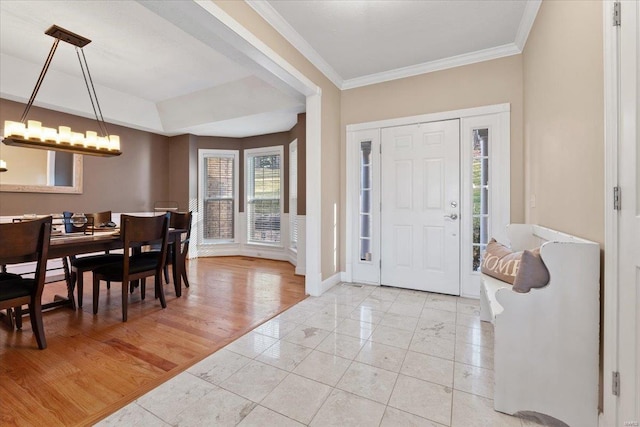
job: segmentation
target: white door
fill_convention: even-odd
[[[382,129],[381,180],[382,199],[381,232],[381,284],[386,285],[456,295],[460,293],[459,265],[460,261],[460,223],[458,218],[460,214],[459,141],[459,119],[428,123]]]
[[[638,65],[640,58],[640,7],[637,2],[623,2],[620,47],[620,105],[619,184],[621,191],[621,208],[619,216],[619,262],[618,266],[619,306],[618,328],[620,341],[618,349],[620,382],[619,417],[620,425],[637,425],[640,421],[640,254],[640,154],[638,126],[640,121],[640,113],[638,95],[640,88],[640,69]]]

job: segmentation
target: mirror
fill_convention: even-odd
[[[0,173],[0,192],[25,192],[82,194],[82,155],[57,151],[51,151],[9,146],[0,143],[0,158],[7,163],[7,171]]]

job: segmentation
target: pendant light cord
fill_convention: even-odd
[[[55,39],[54,43],[45,62],[30,98],[22,115],[20,122],[25,123],[28,114],[31,108],[49,67],[54,55],[58,45],[60,39]]]
[[[79,61],[83,76],[89,95],[94,113],[99,127],[104,137],[108,137],[107,127],[103,117],[89,69],[84,52],[81,48],[76,47],[76,51]]]

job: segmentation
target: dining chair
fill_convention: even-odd
[[[173,244],[169,245],[167,259],[164,269],[165,279],[166,283],[169,284],[168,275],[168,265],[173,264],[174,261],[180,263],[179,271],[187,289],[189,285],[186,269],[186,261],[188,253],[191,232],[192,218],[192,211],[187,212],[171,212],[170,221],[170,227],[174,229],[186,230]],[[179,279],[176,275],[176,269],[173,265],[173,279],[176,290],[176,295],[180,296],[181,291],[178,287]],[[176,252],[174,256],[174,249]]]
[[[104,254],[92,255],[80,257],[74,256],[69,256],[71,289],[77,288],[77,297],[78,307],[82,308],[83,304],[83,276],[85,272],[92,271],[96,268],[109,264],[122,262],[123,254],[110,254],[107,250]],[[99,228],[104,224],[111,222],[112,218],[112,211],[104,211],[104,212],[85,214],[88,220],[87,224],[93,224],[94,227]],[[107,281],[107,288],[110,289],[110,281]]]
[[[17,329],[22,327],[22,305],[27,304],[29,308],[29,312],[32,329],[39,348],[44,350],[47,346],[43,324],[41,298],[45,281],[47,257],[49,249],[52,217],[48,217],[27,221],[0,224],[0,265],[16,264],[36,261],[36,269],[33,278],[23,278],[7,274],[0,283],[0,309],[14,308]]]
[[[121,234],[123,241],[123,254],[121,262],[104,265],[93,270],[93,313],[97,315],[99,298],[99,287],[100,281],[120,282],[122,286],[122,321],[127,322],[128,286],[130,282],[142,280],[141,291],[141,299],[145,299],[145,291],[144,278],[155,275],[155,291],[160,300],[162,308],[166,308],[166,303],[162,281],[162,271],[166,261],[169,224],[169,214],[159,216],[147,217],[141,217],[126,215],[121,215]],[[139,253],[139,249],[143,246],[160,243],[160,252],[153,252]]]

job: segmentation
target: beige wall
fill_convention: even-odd
[[[602,3],[593,1],[543,1],[523,54],[524,90],[524,135],[528,184],[526,200],[535,195],[535,206],[527,209],[527,222],[536,223],[603,243],[604,236],[604,129]]]
[[[523,199],[524,186],[522,129],[523,123],[522,59],[521,55],[509,57],[416,76],[344,91],[342,95],[342,158],[341,171],[343,182],[346,182],[346,169],[345,160],[346,154],[346,125],[385,119],[448,111],[495,104],[511,103],[511,222],[520,222],[524,220]],[[341,234],[343,243],[345,238],[345,212],[341,214]],[[342,202],[346,201],[346,189],[343,185]],[[344,258],[340,262],[344,266]]]
[[[120,135],[123,155],[109,158],[84,155],[83,194],[53,194],[0,192],[0,216],[20,215],[26,213],[48,214],[61,212],[67,210],[78,212],[97,212],[107,210],[118,212],[139,212],[152,210],[156,200],[167,200],[169,194],[168,189],[169,175],[167,171],[169,163],[168,139],[163,136],[114,125],[108,124],[109,132]],[[79,131],[96,129],[95,119],[89,119],[35,107],[29,112],[29,119],[41,121],[44,125],[55,126],[63,124]],[[19,119],[24,109],[24,104],[0,99],[0,122]]]

